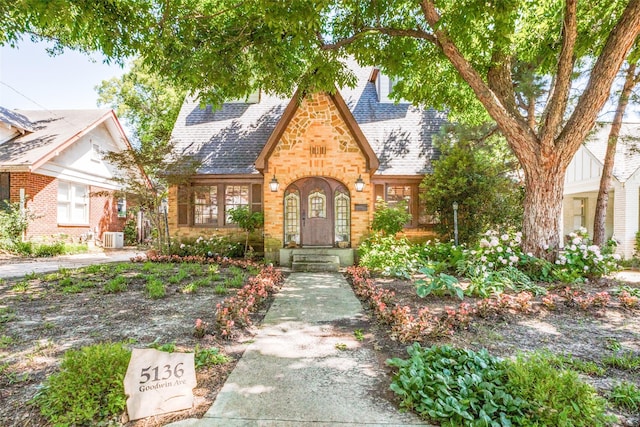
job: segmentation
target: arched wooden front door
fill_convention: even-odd
[[[289,186],[285,192],[285,245],[295,244],[305,247],[333,247],[340,241],[348,242],[350,231],[350,206],[348,192],[342,184],[330,178],[318,177],[311,177],[299,180]]]

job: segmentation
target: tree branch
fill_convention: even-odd
[[[550,92],[550,96],[541,120],[541,126],[539,136],[541,146],[543,150],[551,150],[559,128],[562,122],[564,113],[566,110],[572,80],[571,79],[575,60],[574,53],[577,36],[577,0],[566,0],[565,12],[563,25],[562,38],[562,46],[558,60],[556,76]]]
[[[445,30],[438,29],[440,17],[432,0],[421,0],[421,7],[426,20],[433,30],[437,45],[474,92],[489,114],[497,123],[515,153],[519,156],[519,161],[523,158],[534,156],[536,152],[537,138],[521,117],[515,116],[510,112],[483,79],[476,69],[466,60],[455,44],[449,37]]]
[[[593,69],[588,83],[573,112],[556,141],[556,146],[559,150],[558,155],[563,156],[563,160],[568,164],[573,154],[593,127],[596,118],[609,96],[612,84],[621,66],[640,31],[640,0],[630,0],[620,19],[609,35],[601,54],[598,58]]]
[[[325,43],[320,37],[321,49],[324,50],[337,50],[345,46],[353,43],[357,40],[367,35],[376,34],[382,34],[397,37],[408,37],[426,40],[435,44],[436,40],[433,35],[425,31],[417,29],[405,29],[381,27],[363,27],[351,36],[337,41],[333,43]]]

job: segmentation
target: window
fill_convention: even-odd
[[[179,226],[197,226],[220,227],[233,225],[228,217],[229,210],[241,206],[247,207],[253,212],[260,212],[262,208],[262,184],[237,183],[227,184],[220,183],[210,184],[198,184],[179,186],[177,190],[177,221]]]
[[[573,230],[577,230],[582,227],[586,227],[586,210],[587,198],[573,198]]]
[[[60,181],[59,180],[58,185],[57,222],[64,224],[88,224],[89,199],[88,194],[88,187],[85,185]]]
[[[290,190],[284,200],[284,208],[285,222],[284,226],[285,232],[285,244],[293,243],[298,244],[300,243],[300,197],[297,190]]]
[[[117,217],[122,218],[126,217],[126,200],[123,196],[117,200]]]
[[[225,185],[225,224],[231,224],[232,222],[229,216],[229,210],[240,207],[249,207],[249,185]]]
[[[309,218],[326,218],[326,196],[322,190],[315,190],[309,194],[308,199],[308,204]]]
[[[212,186],[210,187],[198,187],[194,189],[194,224],[201,225],[215,225],[218,221],[218,207],[217,186]]]
[[[335,196],[334,208],[335,210],[335,236],[336,242],[350,242],[350,199],[348,195],[343,192],[337,192]]]
[[[6,209],[10,201],[10,173],[6,172],[2,172],[4,173],[0,173],[0,209]]]
[[[388,185],[387,188],[386,200],[389,206],[395,206],[398,202],[405,201],[408,209],[410,211],[412,199],[411,194],[411,185]]]

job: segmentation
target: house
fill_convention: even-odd
[[[640,123],[624,123],[621,129],[615,157],[613,175],[606,218],[606,238],[614,238],[618,243],[617,252],[626,258],[632,258],[635,248],[635,236],[639,229],[640,215],[640,153],[638,144],[640,136]],[[576,153],[566,171],[563,202],[562,233],[565,235],[584,226],[592,235],[596,203],[611,124],[597,124],[594,131]]]
[[[26,235],[28,239],[85,238],[92,236],[99,239],[105,231],[122,231],[126,218],[126,203],[124,199],[117,200],[112,194],[122,188],[114,179],[116,172],[115,167],[103,159],[102,152],[126,150],[131,148],[124,132],[114,112],[110,110],[41,110],[33,111],[4,109],[0,107],[0,200],[18,202],[36,217],[29,223]]]
[[[429,225],[419,198],[419,184],[435,155],[431,137],[439,132],[446,119],[445,113],[414,106],[406,102],[395,102],[388,97],[395,82],[377,70],[350,63],[357,79],[356,87],[338,88],[335,93],[296,94],[289,99],[258,92],[245,100],[226,102],[220,109],[201,108],[196,98],[186,98],[172,133],[178,155],[195,157],[200,163],[197,174],[192,177],[189,184],[171,188],[169,196],[169,222],[171,233],[179,237],[195,237],[215,233],[230,233],[236,228],[228,219],[228,210],[241,205],[264,213],[265,223],[263,232],[265,259],[288,263],[288,248],[354,248],[369,233],[376,200],[381,198],[392,204],[405,199],[413,218],[404,230],[409,237],[427,236]]]

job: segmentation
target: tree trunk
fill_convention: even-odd
[[[566,167],[559,167],[553,162],[542,163],[539,158],[527,159],[523,163],[525,173],[526,191],[524,202],[523,231],[523,250],[536,256],[550,260],[554,260],[560,245],[560,234],[559,236],[565,173]]]
[[[608,139],[607,147],[595,210],[593,237],[594,244],[601,246],[605,243],[605,234],[606,214],[608,203],[609,189],[611,184],[615,155],[618,140],[623,118],[631,92],[636,83],[635,78],[636,64],[631,63],[629,66],[626,73],[624,86],[620,95]]]

